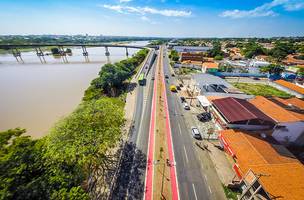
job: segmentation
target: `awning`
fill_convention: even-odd
[[[197,98],[200,103],[203,107],[207,107],[212,105],[211,104],[208,99],[204,96],[197,96]]]
[[[220,142],[228,154],[229,153],[233,158],[235,155],[235,154],[231,148],[228,143],[222,135],[223,134],[219,134],[219,136],[218,136],[220,140]]]

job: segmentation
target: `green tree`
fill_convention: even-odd
[[[247,58],[252,58],[258,55],[265,55],[266,53],[266,49],[265,49],[260,45],[257,43],[253,41],[254,42],[249,42],[245,44],[244,45],[242,49],[241,50],[242,54]]]
[[[70,115],[56,124],[47,138],[46,147],[46,156],[49,156],[57,162],[66,162],[70,164],[80,165],[83,166],[88,186],[87,187],[90,193],[95,191],[98,177],[104,174],[114,162],[113,156],[108,153],[109,149],[114,147],[121,135],[121,127],[124,123],[123,102],[118,99],[110,98],[102,98],[98,100],[86,102],[82,104]]]
[[[51,48],[51,51],[53,55],[57,55],[61,53],[60,52],[58,48],[54,47],[55,48]]]
[[[270,74],[275,74],[279,75],[280,74],[284,71],[284,67],[283,67],[279,65],[271,64],[267,66],[265,66],[260,68],[260,72],[266,73],[268,72]]]

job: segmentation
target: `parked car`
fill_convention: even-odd
[[[185,102],[183,105],[184,109],[186,110],[190,110],[190,105],[189,107],[188,103]]]
[[[180,98],[182,103],[186,102],[186,101],[185,97],[181,96]]]
[[[253,77],[253,80],[259,80],[261,79],[257,77]]]
[[[179,85],[182,89],[183,85],[181,82]]]
[[[201,134],[198,129],[199,128],[193,127],[191,127],[191,131],[192,135],[195,139],[201,139],[202,137],[201,138]]]
[[[165,77],[167,79],[170,77],[166,74]]]
[[[181,90],[180,86],[176,86],[177,90]]]
[[[211,114],[207,112],[203,112],[205,113],[201,113],[197,115],[197,119],[202,122],[208,121],[211,120]]]

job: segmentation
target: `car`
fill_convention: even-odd
[[[176,86],[177,90],[181,90],[180,86]]]
[[[186,102],[186,101],[185,97],[181,96],[180,99],[182,103]]]
[[[183,105],[184,109],[186,110],[190,110],[190,105],[189,107],[188,103],[185,102]]]
[[[183,85],[181,82],[179,85],[182,89]]]
[[[253,77],[253,80],[259,80],[261,79],[257,77]]]
[[[175,85],[171,85],[170,87],[170,91],[175,92],[177,92],[177,89]]]
[[[151,79],[151,80],[155,80],[155,79],[154,75]]]
[[[166,74],[165,77],[167,79],[170,77]]]
[[[191,127],[191,131],[193,138],[197,139],[201,139],[202,138],[201,135],[200,130],[199,132],[198,128],[194,127]]]
[[[202,122],[208,121],[211,120],[211,114],[207,112],[203,112],[205,113],[201,113],[197,115],[197,119]]]
[[[173,77],[175,77],[175,74],[173,73],[170,75]]]

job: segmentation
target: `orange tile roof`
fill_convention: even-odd
[[[302,88],[292,83],[288,82],[284,80],[278,80],[274,81],[274,82],[282,86],[297,92],[301,94],[304,94],[304,88]]]
[[[259,180],[260,182],[268,193],[276,197],[281,197],[278,199],[288,199],[298,200],[303,199],[304,189],[304,166],[283,146],[274,141],[269,139],[269,142],[256,135],[242,132],[238,132],[231,130],[224,130],[219,132],[224,138],[236,156],[236,160],[243,176],[251,169],[256,174],[263,174],[266,176],[261,176]]]
[[[251,104],[255,105],[255,106],[267,115],[273,119],[278,122],[292,122],[298,121],[302,120],[300,119],[288,111],[281,107],[275,103],[269,100],[264,97],[260,96],[256,96],[256,97],[250,100],[249,100]]]
[[[204,62],[202,66],[209,69],[210,68],[214,68],[218,69],[219,64],[218,63],[210,62]]]
[[[287,109],[288,111],[299,119],[304,121],[304,101],[297,98],[284,99],[276,97],[274,97],[275,103],[278,102],[277,104],[282,107],[288,108]]]

